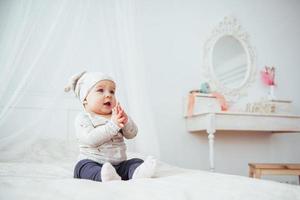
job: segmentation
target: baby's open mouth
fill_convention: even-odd
[[[111,106],[111,103],[110,102],[106,102],[105,104],[104,102],[104,105],[109,106]]]

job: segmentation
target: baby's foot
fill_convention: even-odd
[[[156,167],[156,160],[151,157],[149,157],[138,167],[137,167],[133,174],[132,179],[145,178],[150,178],[154,175]]]
[[[105,182],[115,180],[121,180],[121,178],[117,173],[115,169],[111,164],[107,162],[108,163],[104,163],[101,170],[101,176],[102,182]]]

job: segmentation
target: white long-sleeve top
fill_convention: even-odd
[[[118,164],[123,161],[127,159],[126,150],[126,145],[124,141],[124,137],[127,139],[132,139],[137,135],[138,129],[136,125],[130,117],[128,117],[128,121],[122,129],[121,129],[110,120],[98,115],[93,115],[93,116],[88,113],[80,113],[77,117],[75,121],[75,126],[80,152],[79,156],[79,160],[86,159],[90,159],[99,163],[109,162],[112,164]]]

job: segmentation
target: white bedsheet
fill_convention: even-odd
[[[114,199],[118,200],[149,199],[153,200],[160,199],[181,200],[185,199],[194,200],[236,200],[240,199],[247,200],[300,200],[300,186],[280,183],[264,180],[258,180],[245,177],[221,174],[202,171],[183,169],[161,163],[159,163],[155,178],[124,181],[115,181],[104,183],[72,178],[73,174],[73,163],[60,163],[56,164],[34,163],[0,163],[0,199],[7,200],[42,199],[69,200],[79,199],[83,200],[94,199]]]

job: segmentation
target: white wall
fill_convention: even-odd
[[[300,32],[299,20],[300,16],[300,1],[258,1],[228,1],[201,1],[197,0],[179,1],[167,0],[163,1],[143,1],[138,4],[140,15],[138,22],[142,31],[141,40],[144,50],[145,62],[148,68],[148,76],[149,90],[157,127],[159,131],[162,159],[176,165],[198,169],[208,169],[208,150],[207,137],[204,133],[200,134],[191,134],[186,131],[185,124],[182,114],[182,98],[187,95],[189,90],[198,88],[202,80],[201,71],[204,41],[209,37],[212,30],[225,16],[231,15],[236,17],[244,30],[250,35],[250,41],[257,54],[257,69],[261,69],[266,65],[272,65],[276,66],[278,86],[275,92],[279,98],[289,99],[293,100],[294,112],[300,114],[300,94],[296,89],[300,82],[299,76],[300,72],[300,42],[299,38]],[[243,133],[228,133],[216,134],[215,152],[216,166],[216,171],[248,176],[247,162],[300,162],[299,152],[300,148],[300,134],[283,134],[279,135]],[[248,97],[240,100],[245,102],[262,96],[267,93],[266,88],[261,83],[257,73],[256,81],[249,90]]]

